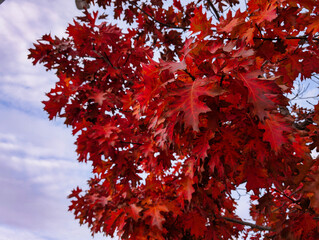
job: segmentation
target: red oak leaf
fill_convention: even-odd
[[[170,107],[169,114],[173,114],[179,111],[184,111],[184,120],[187,125],[192,126],[194,131],[200,131],[198,126],[199,120],[198,118],[200,113],[204,113],[210,111],[210,109],[204,102],[200,101],[199,97],[204,95],[214,97],[220,95],[224,92],[220,87],[210,82],[209,79],[195,79],[197,80],[185,83],[183,87],[178,89],[172,94],[175,98],[175,102]]]
[[[165,217],[160,213],[163,212],[167,212],[170,210],[164,205],[155,205],[150,207],[149,208],[149,209],[145,211],[144,216],[145,214],[145,218],[148,217],[152,218],[151,219],[151,224],[152,226],[156,226],[158,229],[162,230],[162,225],[165,220]]]
[[[262,124],[261,121],[258,125],[259,128],[265,130],[263,137],[263,140],[269,142],[272,148],[275,152],[278,152],[283,144],[287,143],[287,136],[284,135],[284,131],[288,132],[292,129],[289,126],[283,119],[276,115],[272,114],[268,114],[266,120]]]
[[[221,19],[219,27],[219,31],[223,32],[230,33],[235,30],[241,25],[244,23],[243,19],[242,19],[244,14],[239,11],[238,10],[233,18],[232,13],[232,11],[229,11],[227,15],[226,19]]]
[[[303,190],[306,192],[310,200],[310,206],[317,212],[315,213],[319,213],[319,172],[315,172],[314,174],[310,175],[310,181],[305,183]]]
[[[265,21],[270,21],[274,20],[277,16],[276,9],[277,7],[275,3],[271,4],[269,4],[266,8],[261,11],[257,16],[251,18],[258,24],[259,24]]]
[[[266,115],[266,110],[270,110],[276,108],[275,102],[271,99],[272,96],[280,93],[280,89],[276,83],[271,79],[267,80],[263,79],[259,79],[258,77],[261,73],[259,70],[251,72],[243,73],[238,73],[239,77],[248,89],[248,94],[249,98],[248,101],[254,105],[253,112],[258,116],[260,120],[264,119]]]
[[[103,101],[108,98],[106,97],[107,93],[102,92],[98,92],[94,94],[89,98],[92,99],[97,103],[99,103],[97,104],[101,106],[103,105]]]
[[[319,32],[319,16],[316,16],[313,21],[309,26],[308,24],[307,31],[305,32],[309,33],[313,32],[314,35],[315,33]]]
[[[262,168],[260,168],[250,165],[246,166],[245,167],[246,176],[247,181],[246,186],[247,191],[253,190],[256,195],[258,195],[260,187],[261,188],[263,188],[268,186],[267,181],[265,181],[268,177],[267,170]]]
[[[196,141],[197,146],[193,149],[193,151],[196,157],[203,159],[207,157],[207,150],[210,148],[209,141],[214,136],[214,132],[210,131],[207,131],[201,135]]]
[[[140,217],[139,213],[143,210],[141,207],[136,206],[136,204],[131,204],[130,207],[130,212],[132,217],[136,222]]]
[[[230,33],[233,29],[235,27],[241,23],[240,19],[236,18],[233,19],[226,25],[219,30],[222,32]]]
[[[191,235],[193,235],[197,238],[199,238],[204,235],[206,227],[205,228],[206,221],[207,223],[206,218],[197,212],[192,212],[188,213],[184,216],[183,223],[185,227],[185,228],[190,230]]]
[[[203,36],[208,34],[212,32],[211,27],[212,29],[211,19],[208,19],[206,14],[207,13],[203,14],[202,6],[199,6],[201,7],[195,9],[194,12],[194,17],[191,18],[190,30],[194,32],[194,33],[201,32],[200,36]]]
[[[182,61],[178,62],[168,62],[160,61],[160,64],[161,70],[167,70],[167,69],[172,73],[176,72],[178,70],[185,70],[187,66],[184,58]]]
[[[188,176],[186,176],[181,182],[181,187],[179,188],[180,196],[181,194],[184,198],[185,199],[189,201],[187,202],[190,202],[192,198],[192,194],[196,191],[195,190],[193,186],[193,182],[194,183],[193,179]]]
[[[255,28],[251,27],[252,28],[248,28],[244,34],[242,35],[244,39],[245,39],[248,44],[253,45],[254,45],[254,38],[253,40],[255,30],[256,30]]]

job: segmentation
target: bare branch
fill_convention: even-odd
[[[213,11],[215,13],[216,17],[217,20],[220,21],[220,14],[219,13],[213,4],[211,0],[207,0],[208,3],[210,7]]]

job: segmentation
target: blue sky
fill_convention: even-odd
[[[68,24],[72,18],[81,13],[76,9],[74,0],[56,0],[52,1],[34,0],[6,0],[0,7],[0,51],[1,55],[0,64],[0,164],[0,240],[74,240],[92,239],[86,226],[80,226],[71,213],[67,211],[69,203],[67,196],[73,188],[79,185],[85,188],[86,182],[90,175],[90,166],[76,162],[74,139],[71,134],[71,130],[63,126],[61,121],[49,121],[41,103],[45,98],[45,93],[55,84],[55,77],[53,72],[46,72],[43,66],[32,66],[31,61],[27,59],[28,50],[36,40],[46,33],[62,36]],[[95,239],[102,239],[100,234]]]

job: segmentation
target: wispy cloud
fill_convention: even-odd
[[[74,187],[78,185],[85,188],[87,180],[91,174],[90,166],[76,162],[74,139],[71,134],[71,130],[64,127],[61,121],[49,122],[42,108],[41,100],[45,99],[44,93],[50,90],[56,80],[53,72],[45,72],[42,66],[33,67],[31,61],[27,59],[28,50],[36,40],[46,33],[62,36],[68,24],[75,15],[79,14],[73,1],[65,1],[61,0],[51,1],[32,0],[28,1],[14,0],[6,0],[0,7],[0,51],[1,55],[0,64],[0,114],[1,118],[0,131],[0,213],[0,240],[19,240],[23,239],[42,240],[83,240],[92,239],[86,226],[80,227],[72,213],[67,212],[69,201],[66,197]],[[93,239],[103,239],[100,235]]]
[[[31,234],[37,234],[40,240],[42,236],[50,236],[54,239],[90,239],[88,229],[79,227],[72,214],[67,212],[69,201],[65,198],[75,186],[79,185],[86,188],[86,180],[90,175],[90,166],[78,163],[74,152],[75,147],[73,144],[74,140],[71,136],[70,132],[59,123],[49,122],[45,119],[42,119],[35,116],[31,116],[18,110],[8,109],[1,107],[0,112],[3,124],[0,125],[0,193],[2,197],[0,199],[0,226],[3,224],[12,228],[19,228],[22,232],[28,232],[27,236]],[[0,236],[5,236],[5,234],[11,234],[11,230],[3,226],[0,230]],[[77,232],[81,232],[77,238],[73,237]],[[29,238],[6,238],[8,239],[27,239]]]
[[[25,238],[17,237],[19,234],[14,238],[4,238],[9,240],[22,239],[90,239],[88,230],[84,225],[81,229],[74,219],[72,214],[67,212],[69,201],[65,198],[75,186],[79,185],[86,188],[86,180],[90,175],[90,168],[88,165],[77,163],[75,153],[74,138],[72,138],[69,130],[64,128],[60,123],[49,122],[45,119],[30,115],[14,109],[7,109],[4,107],[0,107],[0,116],[2,116],[2,124],[0,126],[0,193],[2,197],[0,199],[0,227],[0,236],[5,236],[12,233],[12,228],[17,228],[19,233],[38,237],[36,238]],[[11,226],[9,229],[3,226]],[[101,239],[97,237],[94,239]]]
[[[0,65],[0,101],[8,102],[13,105],[20,105],[26,102],[33,107],[40,107],[40,100],[44,98],[44,92],[49,90],[53,85],[54,81],[54,77],[52,73],[46,73],[42,66],[32,67],[31,61],[27,59],[28,50],[33,44],[38,39],[45,33],[50,33],[61,36],[63,35],[68,24],[76,14],[80,13],[75,9],[74,2],[70,1],[41,1],[37,0],[27,1],[10,0],[3,3],[0,7],[0,37],[1,41],[0,50],[1,54]]]

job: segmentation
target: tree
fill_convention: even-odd
[[[81,224],[87,224],[93,234],[100,231],[112,237],[115,232],[123,239],[231,239],[240,235],[246,239],[250,233],[256,239],[316,239],[319,234],[319,162],[315,152],[318,148],[319,105],[306,109],[291,103],[286,94],[293,92],[295,81],[317,78],[319,62],[318,35],[319,25],[319,6],[317,0],[253,0],[241,3],[237,0],[211,0],[183,1],[97,0],[95,4],[104,9],[112,10],[114,17],[127,23],[123,29],[106,21],[106,15],[87,11],[67,28],[67,39],[44,35],[29,52],[34,64],[41,63],[49,70],[54,70],[58,78],[55,88],[51,89],[44,104],[50,119],[61,116],[77,137],[76,143],[79,162],[91,162],[93,174],[87,192],[77,188],[70,194],[71,202],[70,209]],[[237,202],[230,193],[243,185],[251,195],[250,213],[255,223],[247,223],[234,214]],[[94,4],[93,0],[87,0],[87,4]]]

